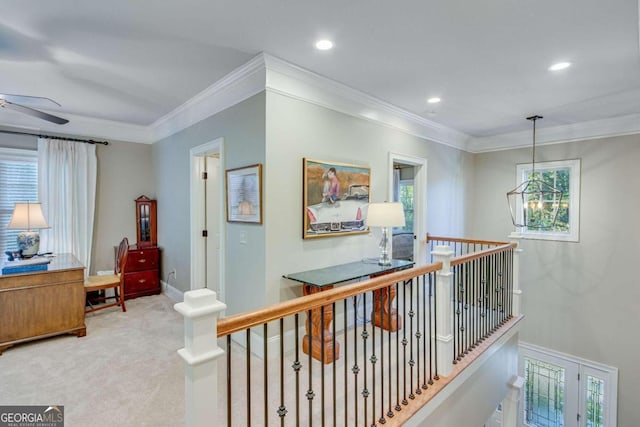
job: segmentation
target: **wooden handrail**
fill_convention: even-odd
[[[472,253],[459,256],[452,259],[450,263],[452,267],[458,265],[474,260],[482,258],[492,254],[502,252],[510,249],[514,249],[517,247],[517,243],[508,243],[503,245]]]
[[[442,262],[437,262],[428,265],[410,268],[364,281],[297,298],[268,306],[261,309],[241,313],[223,318],[218,321],[217,330],[218,338],[256,326],[293,315],[322,307],[347,298],[378,289],[384,288],[396,283],[434,272],[442,269]]]
[[[504,245],[510,242],[498,241],[478,240],[452,237],[433,236],[427,233],[426,238],[426,242],[433,241],[455,242],[460,243],[480,244],[495,245]]]

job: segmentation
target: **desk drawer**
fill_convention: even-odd
[[[154,270],[158,269],[159,259],[159,252],[157,248],[152,249],[136,250],[130,250],[128,254],[127,261],[126,272],[132,272],[148,270]]]

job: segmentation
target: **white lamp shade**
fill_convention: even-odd
[[[49,228],[44,217],[40,203],[16,203],[11,219],[7,227],[9,229],[30,230],[37,229]]]
[[[369,227],[401,227],[405,226],[405,220],[403,207],[401,203],[397,202],[389,203],[389,202],[382,203],[369,203],[366,222]]]

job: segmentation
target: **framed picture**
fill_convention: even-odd
[[[366,233],[368,229],[365,224],[370,193],[370,167],[322,161],[303,158],[303,239]]]
[[[262,164],[256,164],[249,166],[226,170],[226,186],[227,222],[237,222],[262,224]]]

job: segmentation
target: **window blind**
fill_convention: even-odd
[[[17,234],[22,230],[8,230],[7,226],[11,218],[13,211],[16,202],[38,202],[38,180],[37,151],[0,148],[0,259],[5,259],[4,252],[8,250],[17,250],[16,242]]]

